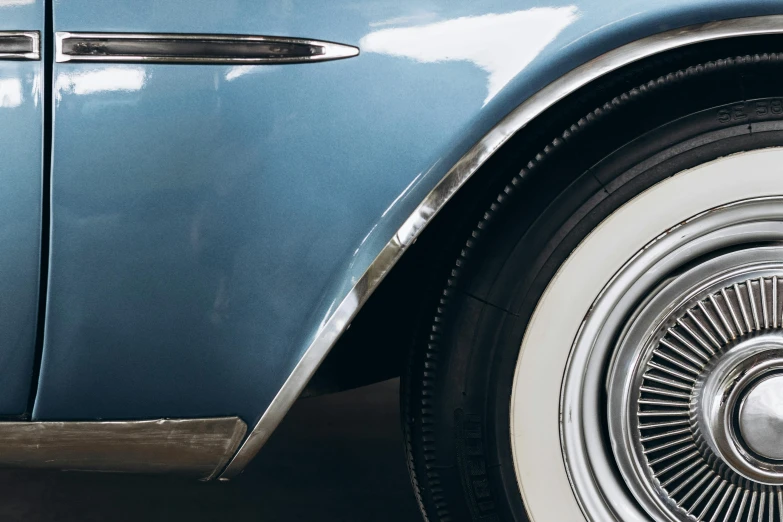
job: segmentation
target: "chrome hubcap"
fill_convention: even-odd
[[[780,520],[783,510],[783,461],[768,458],[781,450],[775,423],[762,425],[759,412],[769,413],[783,380],[783,299],[783,264],[770,260],[783,253],[779,248],[748,248],[704,262],[663,286],[653,299],[643,304],[617,349],[636,361],[624,392],[614,386],[615,403],[624,403],[625,422],[610,418],[608,422],[617,453],[642,467],[641,475],[626,464],[619,467],[638,495],[660,499],[668,515],[676,520],[736,520],[737,501],[754,504],[757,516],[773,497],[782,503],[760,520]]]
[[[561,431],[566,464],[573,487],[588,518],[596,522],[605,520],[674,522],[697,521],[783,522],[783,245],[783,201],[773,199],[740,202],[700,215],[652,243],[623,269],[598,298],[575,343],[563,384]]]

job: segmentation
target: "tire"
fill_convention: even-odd
[[[618,270],[633,260],[643,248],[680,223],[733,200],[783,195],[780,147],[783,147],[783,54],[770,53],[713,59],[643,81],[578,119],[535,156],[517,159],[516,167],[492,173],[500,187],[490,200],[476,202],[474,225],[456,247],[454,261],[446,273],[425,325],[410,353],[401,397],[408,466],[416,496],[427,521],[603,521],[602,508],[627,519],[661,520],[666,516],[637,499],[632,481],[619,467],[613,468],[614,483],[628,507],[606,507],[588,487],[579,489],[578,469],[563,461],[566,441],[562,402],[572,351],[583,322]],[[608,224],[625,227],[614,243],[604,241],[605,255],[580,266],[578,259]],[[702,263],[741,247],[733,244],[684,261],[648,285],[650,289]],[[684,190],[692,190],[694,196],[648,220],[632,210],[646,198],[661,207]],[[547,304],[567,270],[578,275],[574,298]],[[598,435],[610,462],[612,458],[610,428],[603,424]],[[576,326],[561,325],[559,315],[546,315],[546,306],[564,309],[562,321],[571,320]],[[724,172],[724,164],[738,170],[739,183]],[[595,407],[601,420],[608,415],[602,398]],[[627,213],[640,221],[618,222]],[[710,517],[718,501],[705,511]],[[770,172],[756,173],[759,164]],[[743,165],[755,166],[751,173]]]

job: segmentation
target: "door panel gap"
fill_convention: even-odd
[[[29,419],[32,414],[37,392],[44,346],[44,341],[48,287],[51,219],[51,188],[54,122],[53,74],[54,58],[54,25],[53,0],[44,0],[44,29],[42,36],[43,85],[42,90],[43,127],[42,164],[42,200],[40,264],[37,325],[35,345],[35,354],[29,399],[24,417]]]

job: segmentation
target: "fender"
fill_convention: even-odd
[[[783,33],[783,15],[772,15],[725,20],[694,25],[668,31],[632,42],[596,57],[557,79],[524,101],[498,123],[448,170],[377,255],[314,337],[304,355],[284,385],[219,479],[228,480],[240,472],[261,448],[302,391],[330,350],[374,291],[424,229],[473,174],[511,137],[544,111],[565,97],[604,75],[639,60],[665,51],[712,40],[745,36]]]

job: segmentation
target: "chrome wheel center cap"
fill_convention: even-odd
[[[738,418],[740,435],[750,450],[761,458],[777,461],[783,461],[783,374],[777,373],[762,379],[751,386],[740,406]]]
[[[709,461],[709,452],[720,458],[715,464],[718,469],[725,466],[742,477],[762,484],[783,485],[783,332],[775,331],[756,335],[735,343],[713,359],[694,388],[694,404],[695,414],[691,419],[692,430],[696,437],[697,447],[708,447],[710,451],[704,454]]]

